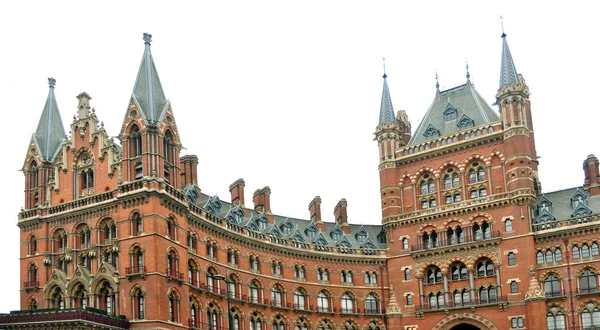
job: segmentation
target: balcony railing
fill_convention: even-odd
[[[495,239],[501,237],[500,231],[489,232],[489,236],[469,235],[465,233],[465,237],[461,240],[452,240],[448,239],[446,233],[439,233],[437,241],[432,240],[424,241],[421,235],[418,238],[418,245],[411,245],[411,251],[419,251],[437,249],[443,247],[454,246],[458,246],[462,244],[477,242],[483,242],[488,240]]]
[[[146,272],[146,267],[144,266],[137,266],[133,267],[126,267],[126,275],[143,274],[147,273]]]
[[[87,321],[99,324],[125,329],[129,329],[129,322],[125,319],[121,319],[81,309],[49,310],[42,310],[22,311],[17,312],[19,313],[4,314],[0,314],[0,324],[27,323],[33,325],[60,320],[64,323],[70,321]]]
[[[166,276],[171,278],[179,280],[183,280],[184,278],[183,273],[177,271],[173,269],[169,269],[167,268],[165,272]]]
[[[597,222],[598,220],[598,214],[593,215],[587,215],[569,219],[561,220],[548,221],[537,223],[532,226],[533,231],[537,232],[541,232],[554,229],[584,224],[588,223]]]
[[[27,281],[23,283],[23,287],[26,288],[37,288],[39,284],[39,282],[37,281]]]
[[[420,306],[417,310],[421,311],[436,310],[442,310],[450,308],[458,308],[469,307],[479,305],[483,305],[496,304],[506,302],[508,302],[508,296],[502,296],[500,297],[490,298],[482,300],[478,297],[475,297],[475,300],[470,300],[466,302],[462,301],[458,302],[452,301],[452,300],[443,304],[430,305],[428,301],[424,301],[424,305]]]

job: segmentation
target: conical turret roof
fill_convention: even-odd
[[[41,156],[43,161],[52,162],[66,137],[62,121],[54,93],[54,88],[56,81],[54,78],[48,78],[49,88],[49,93],[41,116],[36,130],[33,135],[33,139]]]
[[[151,53],[150,46],[152,35],[144,32],[145,50],[140,66],[134,88],[132,94],[133,98],[141,112],[143,117],[149,124],[153,125],[162,119],[167,108],[168,102],[163,91],[157,71]]]
[[[387,82],[387,76],[385,73],[383,76],[384,81],[380,108],[379,125],[386,123],[395,123],[395,117],[389,89]]]
[[[499,88],[509,85],[514,85],[518,83],[518,76],[514,62],[512,58],[511,53],[506,39],[506,35],[504,32],[502,35],[503,46],[502,44],[502,50],[501,67]]]

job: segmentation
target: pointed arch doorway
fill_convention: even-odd
[[[458,313],[449,315],[437,322],[432,328],[434,330],[498,330],[498,327],[494,324],[488,319],[480,315],[466,312],[467,313]]]

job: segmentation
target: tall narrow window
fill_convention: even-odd
[[[513,228],[512,227],[512,221],[509,219],[508,218],[505,222],[505,231],[508,232],[512,232]]]
[[[131,137],[132,141],[131,146],[131,153],[133,157],[137,157],[142,155],[142,140],[140,132],[138,126],[134,125],[131,130]]]
[[[507,258],[508,256],[508,265],[511,266],[512,266],[516,265],[516,261],[515,254],[513,252],[509,252]]]

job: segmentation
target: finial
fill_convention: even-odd
[[[56,83],[56,79],[51,77],[48,78],[48,83],[50,88],[54,88]]]
[[[470,79],[469,67],[468,60],[467,58],[466,60],[466,67],[465,65],[466,71],[466,78],[469,79]]]
[[[436,85],[436,89],[439,89],[439,79],[437,69],[435,69],[435,75]]]
[[[148,33],[144,33],[143,35],[143,39],[146,45],[147,43],[149,46],[152,41],[152,35]]]
[[[383,66],[383,70],[384,72],[383,77],[384,79],[388,77],[387,76],[385,66],[385,57],[382,58]]]
[[[506,35],[504,31],[503,21],[503,17],[501,16],[500,15],[500,19],[501,25],[502,33],[501,37],[504,38],[506,37]]]

